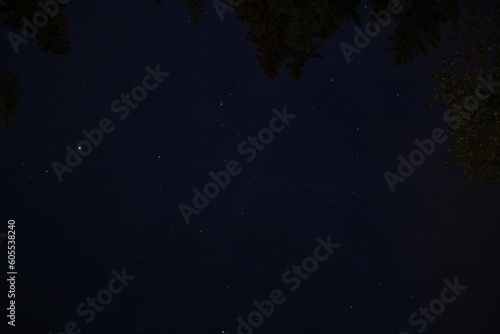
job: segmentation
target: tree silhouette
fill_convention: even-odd
[[[479,19],[477,10],[469,10],[462,15],[456,0],[411,0],[404,3],[404,9],[401,14],[392,16],[395,32],[390,38],[392,45],[389,50],[395,51],[394,67],[398,67],[413,60],[420,55],[427,56],[430,48],[436,48],[441,40],[440,29],[443,24],[450,22],[454,24],[457,30],[457,37],[463,40],[466,45],[465,52],[455,54],[452,60],[443,59],[443,70],[434,77],[438,82],[433,97],[434,101],[441,100],[445,106],[452,108],[463,104],[468,95],[476,89],[480,74],[484,80],[496,80],[488,77],[500,68],[499,57],[500,40],[494,30],[498,30],[488,18]],[[305,1],[297,0],[288,1],[284,0],[227,0],[226,5],[235,10],[235,19],[248,24],[251,29],[245,38],[256,45],[256,55],[260,65],[269,79],[273,79],[284,65],[295,80],[299,80],[303,73],[302,69],[306,61],[312,58],[322,57],[317,50],[322,46],[319,42],[333,38],[336,32],[340,32],[351,18],[360,26],[360,15],[357,11],[359,0],[338,1],[320,0]],[[500,124],[498,111],[500,102],[500,89],[491,88],[488,99],[482,102],[475,112],[470,114],[461,110],[457,115],[460,125],[449,130],[452,144],[448,152],[454,159],[452,164],[463,164],[465,176],[469,179],[476,175],[478,185],[487,185],[499,178],[499,158]],[[187,3],[195,22],[201,22],[201,7],[205,0],[180,0]],[[369,0],[376,13],[387,8],[388,4],[386,0]],[[472,0],[476,4],[491,4],[485,1]],[[499,13],[498,0],[494,12]],[[288,59],[288,63],[282,64]]]
[[[13,124],[14,115],[17,110],[18,99],[24,94],[18,89],[18,84],[19,78],[14,74],[10,73],[0,70],[0,126],[9,126]]]
[[[38,2],[29,0],[4,0],[0,2],[0,11],[3,17],[3,25],[8,26],[14,29],[21,29],[26,22],[22,19],[32,22],[35,14],[39,12],[45,13],[48,18],[46,24],[40,27],[34,25],[37,30],[36,35],[37,42],[43,51],[50,51],[55,54],[67,55],[69,48],[69,43],[66,39],[69,35],[65,30],[69,23],[69,19],[64,12],[64,5],[57,4],[49,9],[54,13],[53,17],[44,11]],[[8,36],[11,42],[15,35],[24,40],[25,45],[29,39],[18,32],[10,32]]]
[[[19,47],[29,42],[30,37],[24,36],[22,30],[27,21],[32,23],[34,15],[38,12],[45,12],[37,2],[29,0],[4,0],[0,2],[0,12],[2,16],[3,25],[9,27],[14,30],[8,33],[7,36],[16,53],[19,52]],[[69,50],[69,43],[66,39],[69,35],[65,30],[69,23],[69,19],[63,11],[64,6],[60,5],[53,6],[48,9],[55,15],[46,14],[47,19],[46,24],[40,27],[34,25],[36,32],[33,32],[33,39],[36,35],[37,43],[43,51],[48,51],[60,55],[67,55]],[[24,95],[19,88],[19,76],[0,69],[0,126],[9,126],[13,124],[14,115],[17,111],[18,99]]]
[[[456,23],[460,16],[460,10],[456,0],[450,0],[439,1],[431,0],[419,0],[410,2],[402,13],[394,17],[397,24],[394,35],[389,38],[393,44],[389,49],[397,52],[394,64],[396,67],[412,60],[420,54],[427,56],[430,46],[437,48],[441,38],[439,29],[442,24],[449,22]]]
[[[0,14],[3,25],[11,29],[7,36],[13,48],[15,53],[19,52],[20,47],[31,39],[36,37],[38,46],[44,51],[48,51],[54,54],[61,55],[66,55],[69,53],[70,45],[67,39],[69,35],[66,29],[70,23],[69,17],[64,13],[64,6],[55,1],[51,2],[50,4],[45,1],[23,0],[0,0]],[[19,89],[19,76],[0,69],[0,126],[12,125],[15,113],[17,112],[18,99],[24,95]],[[41,16],[43,24],[34,24],[34,16],[36,16],[39,21]],[[154,0],[157,6],[163,4],[163,0]],[[30,36],[26,36],[26,26],[31,25],[28,29]],[[46,22],[42,17],[47,17]],[[31,31],[36,29],[36,33]]]
[[[205,0],[179,0],[182,2],[186,2],[188,10],[191,12],[193,22],[200,24],[201,22],[201,16],[204,12],[200,9],[203,4],[204,4]],[[163,3],[159,3],[157,4],[161,4]]]
[[[305,62],[311,58],[323,57],[318,52],[322,42],[333,39],[335,33],[341,32],[351,18],[357,25],[361,25],[360,15],[357,11],[361,0],[346,0],[342,1],[324,0],[254,0],[250,1],[240,0],[227,0],[226,6],[235,9],[235,19],[248,24],[250,29],[246,39],[256,44],[257,57],[259,64],[269,79],[275,78],[282,66],[287,67],[295,82],[301,78]],[[427,55],[429,46],[436,47],[441,38],[439,29],[441,25],[447,22],[456,22],[459,16],[459,9],[456,0],[421,0],[406,2],[402,13],[393,17],[396,27],[394,35],[390,37],[393,44],[390,49],[396,52],[394,64],[398,66],[413,59],[420,54]],[[188,9],[192,12],[193,22],[201,23],[202,6],[206,0],[180,0],[187,3]],[[370,0],[370,4],[376,13],[388,9],[388,0]],[[284,64],[285,59],[289,59],[288,63]],[[234,6],[235,1],[238,5]]]
[[[434,77],[438,84],[434,90],[431,102],[441,101],[446,107],[450,108],[445,120],[458,122],[448,131],[452,142],[447,152],[454,158],[448,165],[463,165],[463,172],[467,179],[476,178],[478,186],[489,185],[500,178],[500,89],[497,84],[500,79],[500,38],[498,34],[500,27],[498,21],[487,16],[480,16],[478,9],[472,9],[464,13],[457,27],[457,37],[461,39],[465,45],[462,52],[457,52],[449,59],[445,57],[442,61],[443,69]],[[489,11],[499,15],[500,11],[500,6],[497,1],[496,7]]]
[[[250,31],[245,38],[256,45],[256,56],[259,62],[259,67],[263,69],[267,78],[272,79],[279,73],[279,69],[284,66],[288,69],[294,80],[299,80],[303,73],[302,69],[308,59],[322,57],[317,51],[322,46],[320,42],[331,38],[335,32],[340,31],[347,21],[351,18],[360,23],[357,7],[359,0],[341,1],[334,2],[327,0],[294,1],[280,0],[271,1],[267,0],[246,1],[242,0],[234,0],[226,2],[227,7],[235,10],[236,19],[249,25]],[[201,7],[206,0],[180,0],[187,3],[188,8],[191,12],[194,22],[201,23]],[[283,63],[288,58],[289,62]],[[239,4],[233,7],[235,3]]]
[[[314,57],[323,57],[317,51],[322,45],[317,42],[319,40],[324,41],[332,37],[335,32],[340,31],[346,21],[352,18],[359,22],[359,16],[356,10],[358,1],[354,1],[334,4],[330,1],[318,0],[306,1],[245,1],[237,8],[236,19],[249,24],[250,31],[246,39],[256,44],[257,56],[260,68],[264,69],[267,77],[271,79],[277,75],[285,59],[291,59],[285,66],[295,80],[299,80],[303,72],[302,68],[308,59]]]

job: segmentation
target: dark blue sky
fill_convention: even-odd
[[[324,57],[307,61],[302,79],[296,85],[284,70],[271,82],[258,67],[254,45],[244,40],[248,27],[227,13],[222,24],[211,4],[206,4],[202,25],[193,24],[184,3],[172,1],[159,8],[145,1],[111,4],[72,1],[65,9],[72,22],[69,27],[71,50],[66,57],[42,52],[33,40],[15,55],[5,37],[2,46],[11,71],[19,73],[25,97],[21,99],[13,127],[0,129],[2,202],[0,233],[6,233],[8,219],[16,220],[17,288],[17,323],[13,332],[59,333],[70,319],[80,324],[83,333],[237,333],[237,318],[256,310],[251,301],[268,299],[272,289],[282,289],[288,298],[254,333],[384,333],[417,332],[408,322],[408,316],[441,295],[445,282],[454,278],[468,287],[426,330],[430,333],[494,333],[498,303],[498,183],[481,191],[465,180],[459,167],[444,167],[448,142],[436,145],[436,151],[393,193],[383,175],[386,170],[397,172],[399,154],[407,158],[416,147],[413,140],[430,138],[434,128],[447,128],[442,119],[444,106],[426,106],[434,84],[430,76],[440,70],[440,56],[451,51],[446,41],[435,51],[395,70],[391,67],[395,54],[388,51],[393,25],[389,25],[348,65],[339,48],[339,42],[353,43],[353,22],[320,50]],[[224,170],[228,160],[238,160],[243,170],[186,226],[177,206],[182,203],[192,206],[193,188],[201,189],[210,179],[208,172]],[[84,137],[81,130],[96,128],[102,118],[110,118],[116,127],[60,184],[51,166],[54,160],[64,163],[66,144],[74,148]],[[83,301],[108,285],[112,271],[123,268],[136,278],[87,325],[74,309]],[[293,293],[281,279],[283,272],[314,253],[318,237],[327,238],[342,245]],[[124,121],[110,109],[111,102],[141,83],[148,67],[157,67],[170,74]],[[240,143],[269,125],[274,110],[284,108],[296,116],[250,163],[237,152]]]

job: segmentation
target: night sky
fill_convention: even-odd
[[[447,129],[440,103],[429,108],[427,101],[435,84],[431,76],[440,70],[440,57],[451,52],[447,38],[428,54],[394,70],[390,37],[395,28],[389,25],[347,64],[338,43],[354,41],[353,21],[319,50],[325,57],[307,60],[302,78],[295,84],[285,69],[273,80],[267,80],[256,59],[255,45],[244,39],[249,27],[227,12],[222,23],[210,1],[205,4],[202,24],[194,24],[184,2],[169,1],[160,7],[145,0],[111,4],[95,1],[71,1],[64,10],[72,21],[68,27],[71,50],[66,57],[42,51],[34,40],[20,46],[17,55],[2,31],[2,58],[10,71],[20,74],[23,93],[13,126],[0,128],[1,239],[3,324],[9,333],[65,333],[86,333],[139,333],[274,334],[297,333],[385,334],[442,333],[499,333],[499,183],[480,189],[471,181],[466,181],[459,166],[446,168],[448,140],[439,144],[411,176],[391,190],[383,173],[397,173],[400,155],[407,159],[417,147],[414,141],[428,139],[436,128]],[[15,220],[16,244],[16,327],[7,326],[7,238],[9,220]],[[95,129],[108,119],[108,131],[72,171],[58,177],[53,163],[66,164],[67,147],[82,152],[83,131]],[[201,191],[219,171],[224,185],[202,210],[193,206],[194,188]],[[113,102],[144,83],[144,76],[159,70],[163,75],[146,79],[147,97],[132,107]],[[431,305],[446,305],[443,313],[412,326],[408,317]],[[281,290],[281,298],[268,317],[247,317],[258,308],[253,304],[276,297]],[[100,300],[113,299],[95,313],[85,300],[98,296]],[[260,134],[269,143],[252,146],[248,141]],[[188,225],[178,205],[191,206]],[[255,327],[239,326],[238,318],[263,324]],[[442,292],[456,280],[463,290]],[[293,273],[293,266],[305,266],[310,272]],[[269,132],[270,122],[282,130]],[[444,37],[450,34],[449,26],[443,26]],[[430,302],[453,298],[453,303]],[[225,172],[230,163],[234,176]]]

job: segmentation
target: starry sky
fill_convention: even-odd
[[[448,141],[436,145],[436,151],[392,192],[383,174],[387,171],[396,173],[401,155],[407,158],[416,147],[413,140],[430,138],[434,128],[447,128],[442,119],[443,105],[427,106],[434,83],[430,77],[441,69],[439,59],[450,52],[446,39],[436,51],[394,70],[392,64],[395,54],[389,50],[392,27],[388,26],[348,65],[339,48],[340,41],[353,42],[353,22],[320,49],[324,57],[307,61],[302,79],[294,84],[286,71],[270,81],[258,67],[254,45],[244,39],[249,28],[228,11],[222,23],[210,2],[204,8],[203,24],[194,24],[184,3],[170,1],[159,8],[147,1],[130,1],[125,4],[75,1],[67,5],[71,50],[66,57],[41,51],[33,40],[15,54],[6,38],[2,38],[2,57],[12,71],[20,74],[25,97],[21,98],[14,126],[0,129],[0,183],[2,188],[0,237],[2,254],[6,254],[7,220],[16,220],[16,328],[8,327],[9,333],[61,333],[68,322],[75,321],[82,333],[250,333],[238,328],[237,317],[245,318],[257,308],[251,303],[270,299],[271,292],[279,288],[287,299],[273,310],[253,332],[258,334],[313,333],[418,333],[409,323],[408,317],[440,296],[446,280],[468,286],[425,330],[429,333],[497,333],[498,302],[499,184],[481,190],[465,180],[459,167],[446,167]],[[186,224],[178,205],[193,206],[193,188],[201,189],[212,180],[208,173],[225,171],[230,161],[236,161],[241,171]],[[60,183],[52,162],[65,163],[67,145],[81,153],[82,131],[96,129],[103,119],[111,119],[113,127],[71,173],[64,173]],[[341,245],[293,292],[281,275],[314,254],[319,238],[326,239]],[[134,278],[88,323],[75,309],[89,297],[95,297],[123,269]],[[111,103],[142,83],[148,69],[170,73],[122,120]],[[270,125],[271,119],[284,110],[294,116],[250,162],[239,150],[240,144]],[[6,291],[2,282],[2,304],[7,305]]]

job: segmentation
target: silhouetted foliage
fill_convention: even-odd
[[[452,108],[456,111],[450,116],[458,120],[458,124],[449,130],[451,145],[448,150],[453,159],[450,165],[463,165],[463,172],[467,179],[476,177],[478,186],[489,185],[500,178],[500,88],[490,87],[479,85],[478,77],[482,76],[485,82],[500,82],[500,41],[498,20],[479,15],[478,9],[471,9],[464,14],[457,27],[457,37],[465,43],[464,52],[456,52],[451,59],[443,58],[443,70],[434,76],[439,85],[434,90],[431,102],[440,101],[447,107]],[[500,13],[500,6],[497,1],[496,7],[489,10],[497,15]],[[482,86],[478,94],[475,89]]]
[[[14,115],[17,110],[18,99],[24,94],[19,90],[18,85],[19,80],[16,75],[0,70],[0,126],[9,126],[13,124]]]
[[[477,11],[468,11],[461,17],[459,7],[456,0],[412,0],[404,2],[403,12],[390,18],[395,26],[395,32],[390,38],[392,45],[389,49],[396,52],[394,63],[396,67],[412,60],[422,54],[427,56],[431,47],[436,48],[441,40],[440,29],[443,24],[451,22],[457,27],[457,37],[465,41],[467,46],[464,54],[457,53],[452,61],[443,60],[444,71],[434,77],[440,82],[434,93],[435,100],[440,100],[448,107],[463,103],[465,97],[476,88],[478,75],[486,75],[499,68],[498,57],[500,42],[497,35],[492,32],[491,19],[478,20]],[[240,0],[238,6],[230,7],[235,10],[235,19],[248,23],[250,29],[246,39],[256,44],[257,57],[259,64],[269,79],[275,78],[282,66],[287,68],[295,81],[301,78],[306,60],[323,56],[317,51],[322,45],[318,42],[332,39],[336,32],[342,31],[346,23],[351,19],[363,29],[366,23],[361,25],[360,16],[357,12],[359,0],[338,1],[320,0],[305,1],[297,0],[254,0],[250,1]],[[497,90],[469,117],[461,119],[460,127],[450,130],[452,144],[448,152],[454,159],[454,164],[464,164],[464,175],[470,178],[476,174],[479,184],[489,184],[499,178],[499,140],[500,128],[498,111],[499,103],[499,90]],[[201,22],[201,7],[205,1],[201,0],[180,0],[187,3],[195,22]],[[387,9],[388,2],[384,0],[371,0],[370,2],[376,12]],[[476,4],[489,4],[491,3],[477,0]],[[237,0],[226,1],[228,7]],[[291,60],[283,65],[286,59]]]
[[[49,17],[46,25],[38,28],[36,36],[38,45],[45,51],[50,51],[55,54],[67,55],[69,48],[69,42],[65,39],[70,35],[64,30],[69,24],[69,19],[63,11],[64,5],[58,5],[58,9],[54,17]],[[3,16],[3,25],[16,29],[15,33],[22,36],[19,30],[24,25],[22,18],[24,17],[31,22],[35,13],[43,11],[37,1],[27,0],[4,0],[0,2],[0,11]]]
[[[250,30],[246,39],[256,44],[257,56],[259,67],[263,69],[267,77],[271,79],[277,75],[285,59],[291,59],[285,66],[295,80],[300,79],[305,62],[311,58],[323,57],[317,51],[322,45],[318,42],[333,39],[335,33],[342,31],[349,20],[353,19],[357,25],[362,25],[362,30],[367,22],[361,23],[360,15],[357,11],[360,4],[359,0],[334,1],[330,0],[253,0],[249,1],[239,0],[239,6],[231,7],[231,3],[238,0],[226,1],[227,6],[235,9],[235,19],[249,24]],[[420,54],[427,55],[429,46],[437,47],[437,42],[441,39],[439,29],[442,24],[448,22],[456,22],[459,16],[459,9],[456,0],[420,0],[404,2],[404,10],[401,14],[392,16],[396,26],[395,34],[389,38],[394,43],[390,49],[396,52],[394,64],[398,66],[405,62],[410,61]],[[201,23],[201,7],[206,0],[180,0],[187,3],[193,17],[193,22]],[[370,3],[377,12],[387,9],[388,0],[371,0]]]
[[[188,10],[191,12],[193,22],[197,23],[197,24],[201,23],[201,16],[203,12],[200,8],[204,4],[205,0],[179,0],[182,2],[186,2]]]
[[[36,34],[37,44],[45,51],[50,51],[55,54],[63,55],[67,55],[69,50],[69,43],[66,39],[69,35],[65,30],[69,23],[69,19],[63,11],[63,5],[58,5],[51,8],[54,13],[53,17],[47,16],[47,23],[41,27],[36,27]],[[26,38],[22,33],[21,29],[25,23],[22,18],[32,23],[34,14],[42,10],[37,1],[27,0],[2,0],[0,3],[0,11],[3,25],[14,29],[6,36],[24,41],[15,47],[21,46],[29,42],[30,38]],[[13,124],[14,116],[17,110],[18,99],[24,95],[18,88],[19,76],[0,70],[0,125],[5,126]]]
[[[271,79],[277,75],[282,64],[285,59],[292,59],[285,66],[294,79],[298,80],[302,76],[304,63],[311,57],[323,57],[317,51],[322,45],[315,41],[319,40],[323,41],[332,37],[335,32],[340,31],[345,22],[351,18],[359,22],[359,18],[356,10],[357,2],[332,4],[334,2],[321,0],[303,1],[283,1],[245,1],[237,8],[236,19],[249,24],[250,31],[246,39],[256,44],[257,56],[261,68],[265,70],[266,76]]]
[[[360,24],[359,17],[356,10],[359,0],[351,1],[336,2],[325,0],[295,1],[280,0],[272,1],[267,0],[249,1],[242,0],[235,8],[236,19],[249,24],[250,30],[246,39],[256,44],[257,58],[259,62],[259,67],[263,69],[267,77],[271,79],[278,75],[280,67],[285,66],[296,81],[302,76],[304,63],[310,58],[322,56],[316,51],[322,46],[318,41],[324,41],[331,38],[335,32],[340,31],[344,24],[351,18]],[[192,12],[193,22],[201,23],[201,12],[200,7],[204,4],[205,0],[180,0],[188,2],[188,9]],[[291,59],[287,64],[282,63],[287,59]],[[229,1],[226,6],[233,9]]]
[[[398,66],[413,59],[420,54],[428,55],[429,46],[436,48],[441,38],[439,28],[444,23],[451,22],[455,24],[460,16],[459,6],[455,0],[445,0],[441,1],[429,0],[420,0],[416,1],[412,1],[406,6],[404,11],[399,15],[394,17],[398,23],[394,35],[389,38],[394,45],[389,49],[397,52],[394,64]]]

